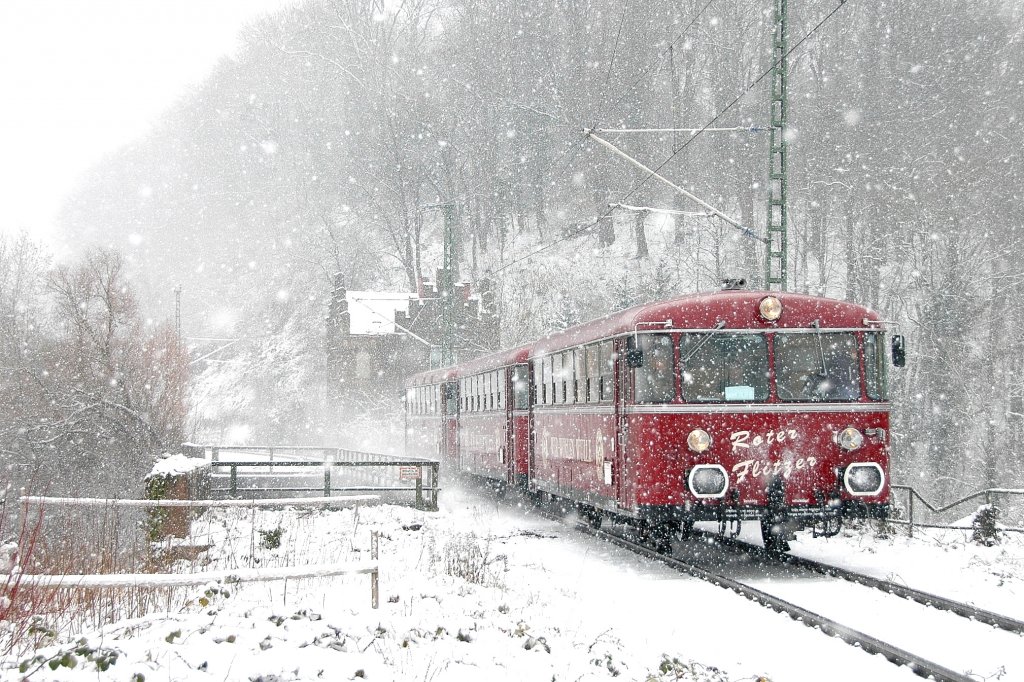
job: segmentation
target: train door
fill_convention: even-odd
[[[525,489],[527,483],[526,479],[529,474],[531,452],[530,431],[531,427],[530,420],[530,385],[528,364],[517,364],[509,369],[511,391],[509,393],[510,436],[509,440],[510,466],[512,474],[511,483]]]
[[[443,404],[442,427],[443,457],[457,469],[461,469],[461,464],[459,460],[458,433],[459,391],[458,381],[450,381],[441,385],[441,393]]]
[[[535,481],[537,480],[536,461],[537,444],[536,440],[536,407],[539,401],[538,382],[542,380],[541,360],[534,360],[528,364],[528,399],[529,405],[526,425],[528,442],[527,473],[527,487],[531,492],[536,490]]]
[[[633,373],[626,359],[629,347],[627,338],[615,339],[615,366],[613,370],[615,379],[615,393],[614,398],[616,427],[615,469],[618,473],[615,488],[620,508],[630,510],[635,509],[636,504],[635,493],[635,473],[632,469],[633,465],[630,454],[629,439],[629,416],[626,408],[630,401],[633,393]]]

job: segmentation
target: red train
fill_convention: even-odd
[[[804,295],[729,289],[635,307],[551,335],[526,346],[411,377],[407,383],[407,449],[413,453],[436,452],[447,468],[571,503],[595,525],[605,517],[629,523],[661,545],[674,533],[688,533],[696,520],[738,525],[743,519],[758,519],[767,549],[785,552],[793,531],[810,525],[823,535],[837,532],[844,517],[885,517],[889,508],[889,413],[885,327],[876,313],[860,305]],[[892,337],[892,365],[904,363],[903,337]]]

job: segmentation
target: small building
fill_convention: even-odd
[[[327,349],[330,371],[338,378],[335,384],[339,398],[372,399],[399,395],[406,376],[430,368],[432,355],[436,361],[443,334],[441,300],[435,283],[423,281],[418,292],[379,292],[347,290],[342,274],[337,274],[327,318]],[[499,338],[497,317],[493,304],[494,297],[490,282],[485,280],[479,284],[480,292],[473,292],[469,281],[455,284],[454,328],[456,356],[461,360],[472,358],[494,349]]]

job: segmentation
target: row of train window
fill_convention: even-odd
[[[504,369],[465,377],[459,380],[459,409],[463,412],[478,412],[504,409],[505,403]]]
[[[555,354],[534,360],[534,380],[536,384],[534,398],[535,404],[546,405],[611,402],[613,395],[613,380],[614,358],[612,342],[608,340]]]
[[[464,412],[482,412],[506,409],[506,368],[494,371],[466,377],[459,380],[459,411]],[[512,407],[516,410],[529,409],[529,388],[527,368],[523,366],[511,367],[512,389]]]
[[[410,414],[418,415],[429,414],[436,414],[440,412],[441,397],[441,387],[436,385],[434,386],[422,386],[409,389],[407,393],[407,408]]]

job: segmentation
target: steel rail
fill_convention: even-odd
[[[771,555],[760,546],[734,539],[727,539],[720,543],[724,546],[735,546],[743,551],[769,561],[775,561],[821,574],[839,578],[888,593],[928,606],[953,613],[962,617],[1019,634],[1024,634],[1024,622],[998,613],[921,590],[832,565],[801,557],[789,555],[779,557]],[[721,538],[715,534],[699,531],[702,537]]]
[[[786,563],[819,573],[841,578],[845,580],[883,591],[918,603],[954,613],[963,617],[1019,634],[1024,634],[1024,622],[1019,620],[978,607],[913,588],[863,574],[800,557],[787,556],[782,558]]]
[[[730,590],[749,600],[792,618],[808,627],[815,628],[826,634],[871,654],[878,654],[895,665],[906,666],[916,675],[940,682],[976,682],[973,678],[957,672],[874,637],[763,591],[691,563],[675,558],[611,533],[594,528],[582,521],[573,525],[576,530],[662,563],[675,570],[683,572],[722,588]],[[542,511],[544,517],[564,523],[557,515]]]

